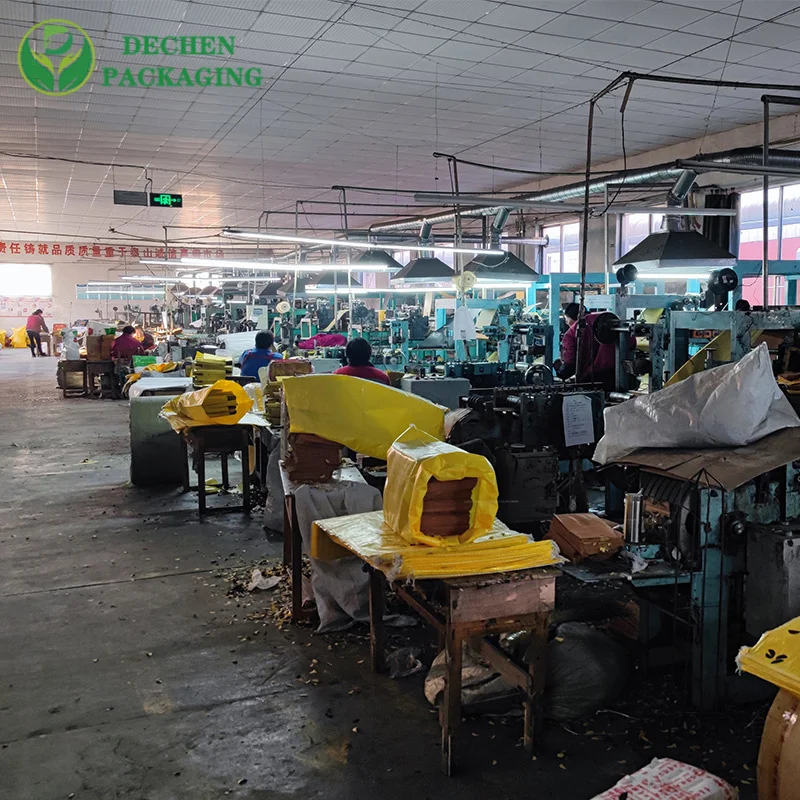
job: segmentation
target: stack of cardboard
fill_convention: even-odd
[[[341,462],[341,445],[311,434],[289,433],[287,439],[286,455],[284,459],[284,467],[291,480],[298,483],[310,483],[329,482]]]
[[[584,559],[605,560],[620,550],[624,542],[623,534],[613,529],[610,523],[590,513],[556,515],[553,519],[547,538],[554,540],[558,545],[562,554],[572,562],[578,562]]]
[[[115,335],[89,335],[86,339],[87,361],[107,361],[111,359],[111,348],[115,338]]]
[[[477,482],[477,478],[467,478],[459,480],[440,481],[433,477],[429,481],[423,503],[423,509],[420,522],[420,530],[425,534],[431,536],[460,536],[470,528],[470,517],[472,506],[472,494]]]
[[[229,358],[198,352],[196,355],[192,372],[193,384],[194,388],[199,388],[212,385],[218,380],[225,380],[232,376],[233,367],[232,360]]]

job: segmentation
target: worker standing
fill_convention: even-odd
[[[114,340],[111,347],[111,356],[112,360],[123,359],[129,359],[136,355],[140,355],[144,354],[144,350],[140,341],[135,338],[135,327],[128,325],[123,328],[121,335]]]
[[[273,351],[274,341],[274,335],[269,331],[260,331],[255,338],[255,348],[245,351],[241,356],[240,360],[242,376],[257,378],[259,377],[259,369],[268,365],[272,360],[282,359],[282,355]]]
[[[41,332],[49,333],[49,330],[43,318],[43,309],[37,309],[27,318],[26,325],[26,330],[29,344],[33,357],[47,355],[42,351]]]
[[[371,346],[364,338],[355,338],[346,345],[345,352],[348,364],[336,370],[333,374],[347,375],[390,385],[389,375],[370,364],[371,354]]]
[[[603,344],[597,341],[594,335],[594,324],[603,312],[585,314],[584,319],[586,326],[581,337],[581,372],[576,381],[583,383],[601,383],[606,391],[615,389],[616,349],[615,344]],[[555,363],[557,376],[564,380],[575,375],[577,357],[579,304],[574,302],[565,306],[563,314],[569,328],[561,340],[561,359]],[[635,348],[635,338],[631,336],[631,347]]]

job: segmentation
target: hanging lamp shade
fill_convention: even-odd
[[[615,262],[614,266],[632,264],[640,271],[655,268],[661,269],[676,268],[693,269],[704,268],[713,269],[729,266],[735,266],[737,259],[730,251],[694,230],[664,230],[649,235]]]
[[[337,271],[329,271],[311,276],[308,280],[308,285],[320,290],[329,290],[349,288],[362,288],[362,284],[351,276],[348,284],[348,273]]]
[[[491,254],[479,254],[464,266],[464,272],[473,272],[479,280],[505,281],[518,283],[525,282],[534,282],[540,275],[512,253],[504,253],[503,255]]]
[[[402,265],[385,250],[379,249],[366,250],[353,262],[353,266],[357,268],[359,264],[369,264],[371,265],[378,264],[385,266],[391,270],[402,270]]]
[[[449,266],[437,257],[420,256],[411,260],[397,273],[391,277],[390,283],[438,282],[451,280],[455,273]]]

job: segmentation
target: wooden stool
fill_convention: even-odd
[[[533,749],[534,735],[541,721],[541,703],[545,680],[545,657],[550,616],[555,604],[555,582],[560,570],[549,567],[497,574],[422,582],[410,590],[401,579],[392,583],[396,594],[436,629],[446,652],[447,673],[444,696],[438,712],[442,731],[441,748],[442,770],[451,776],[456,764],[456,734],[461,722],[461,691],[462,647],[465,642],[510,684],[521,690],[524,708],[524,743],[529,752]],[[378,673],[385,669],[384,574],[370,567],[370,616],[372,669]],[[531,659],[527,669],[522,668],[485,637],[494,634],[517,632],[521,630],[532,631]],[[431,588],[443,593],[444,600],[436,605],[430,601]]]
[[[196,458],[196,469],[198,477],[198,510],[200,515],[215,512],[242,511],[249,514],[250,508],[249,425],[215,425],[213,426],[201,426],[186,428],[182,433],[181,440],[184,456],[183,492],[187,492],[194,488],[190,486],[190,473],[188,445],[191,445]],[[208,508],[206,501],[205,454],[220,454],[221,460],[223,489],[229,489],[228,457],[241,450],[243,483],[242,491],[243,505]]]

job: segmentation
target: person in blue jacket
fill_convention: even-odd
[[[240,360],[242,376],[258,378],[259,376],[258,372],[261,367],[267,366],[273,360],[282,359],[282,355],[273,351],[274,337],[272,333],[268,331],[261,331],[256,334],[255,341],[255,348],[245,351],[241,356]]]

